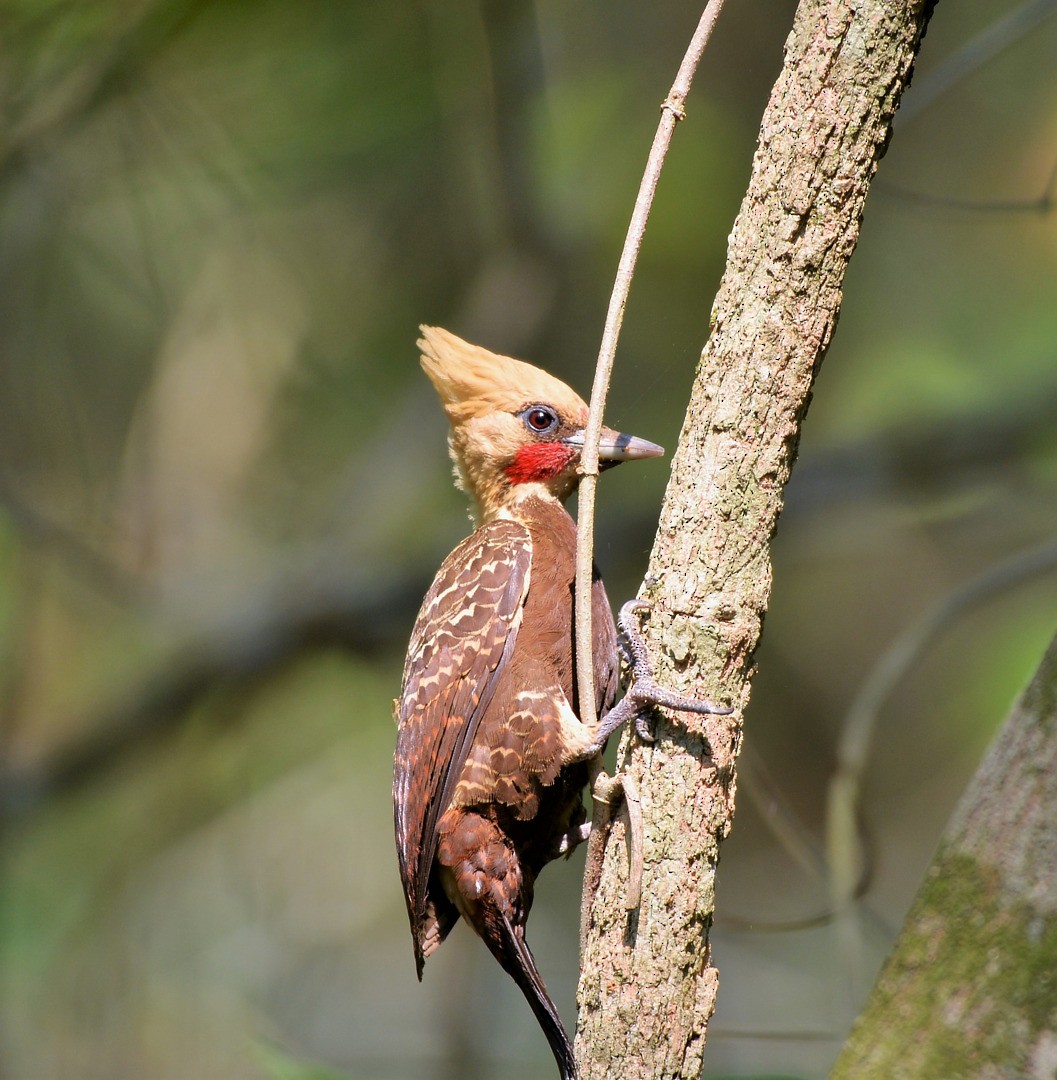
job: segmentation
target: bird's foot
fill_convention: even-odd
[[[734,712],[734,707],[723,706],[665,689],[656,682],[645,641],[634,621],[633,612],[651,610],[649,602],[635,598],[622,605],[617,621],[621,636],[621,646],[631,672],[631,681],[621,701],[602,718],[595,747],[600,749],[611,734],[627,722],[633,722],[639,738],[648,744],[656,741],[648,709],[652,706],[661,706],[675,710],[701,714],[728,715]]]
[[[621,647],[631,671],[631,681],[622,700],[601,719],[592,753],[599,753],[609,737],[625,723],[633,722],[639,738],[648,743],[656,741],[647,712],[652,705],[700,714],[729,715],[736,711],[730,706],[723,706],[665,689],[656,682],[645,641],[633,619],[633,613],[650,609],[652,605],[642,600],[630,600],[622,606],[617,620],[621,635]],[[629,912],[640,906],[643,867],[642,814],[636,784],[626,773],[610,776],[600,769],[594,780],[592,791],[594,809],[592,824],[588,827],[589,839],[581,913],[581,942],[585,941],[591,922],[591,910],[600,878],[607,834],[617,806],[622,797],[628,814],[627,838],[629,865],[629,878],[625,906]]]

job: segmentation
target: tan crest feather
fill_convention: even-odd
[[[475,417],[497,411],[516,412],[531,404],[544,403],[552,405],[567,419],[586,423],[587,405],[568,385],[546,372],[526,362],[498,354],[467,342],[443,328],[422,325],[420,329],[423,335],[417,344],[421,351],[421,365],[437,391],[452,425],[457,426]]]

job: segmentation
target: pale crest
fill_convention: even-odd
[[[456,426],[478,416],[495,411],[516,412],[531,404],[544,402],[554,406],[569,419],[586,422],[587,406],[583,399],[561,380],[526,362],[498,354],[467,342],[443,328],[422,325],[423,336],[417,343],[421,351],[421,364],[439,394],[451,423]]]

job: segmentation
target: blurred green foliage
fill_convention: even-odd
[[[435,321],[492,348],[537,360],[586,390],[616,259],[654,124],[698,11],[685,3],[280,3],[269,0],[0,0],[0,734],[4,852],[0,888],[2,1078],[531,1077],[550,1074],[550,1055],[517,991],[461,927],[416,984],[390,830],[391,700],[415,607],[439,560],[468,527],[462,498],[450,485],[443,418],[416,364],[416,324]],[[738,826],[723,855],[714,954],[724,982],[707,1058],[714,1075],[824,1074],[901,918],[955,798],[1054,630],[1057,573],[1037,574],[955,618],[890,694],[870,761],[863,806],[875,861],[853,956],[828,924],[777,934],[766,926],[826,910],[826,885],[783,850],[768,823],[779,814],[820,847],[826,786],[845,713],[879,656],[921,613],[1011,554],[1050,541],[1057,526],[1057,223],[1054,198],[1057,18],[1047,20],[931,98],[930,73],[992,22],[993,4],[938,6],[911,90],[924,104],[897,129],[869,205],[837,335],[819,381],[775,550],[775,586],[747,725],[755,765],[741,786]],[[608,415],[625,428],[673,446],[793,3],[747,0],[725,12],[669,158],[628,311]],[[615,601],[636,590],[666,479],[661,466],[608,474],[601,490],[598,555]],[[572,1023],[579,862],[544,875],[529,932],[556,1000]]]

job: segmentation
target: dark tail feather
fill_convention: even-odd
[[[548,1041],[560,1071],[561,1080],[577,1080],[577,1072],[572,1045],[546,988],[531,952],[522,933],[516,931],[505,914],[501,914],[503,929],[503,949],[492,947],[501,943],[486,942],[502,966],[511,976],[524,994]]]

